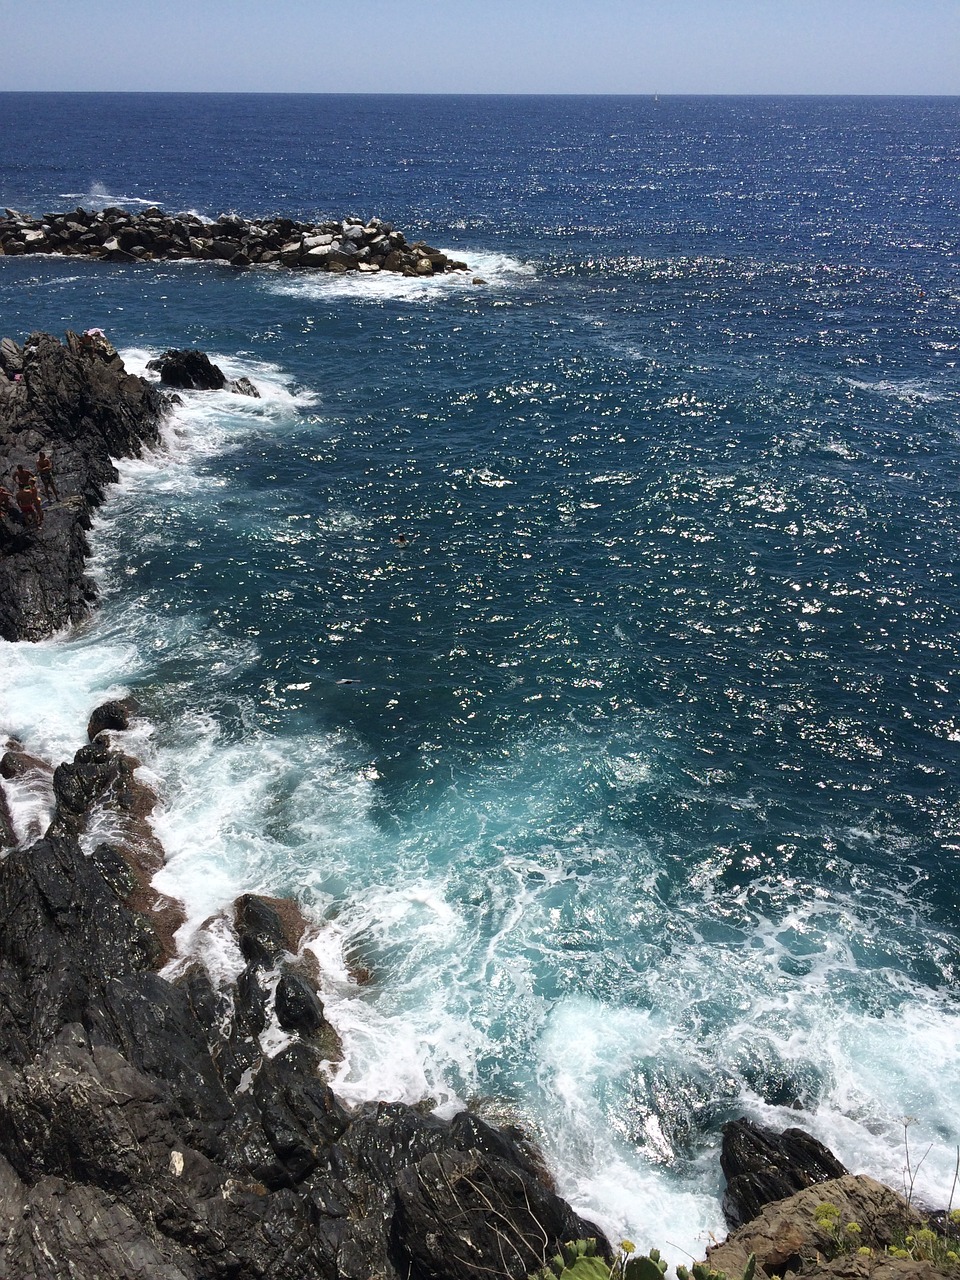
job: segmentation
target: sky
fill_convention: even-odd
[[[0,91],[97,91],[668,94],[960,94],[960,0],[335,0],[7,0],[0,0]]]

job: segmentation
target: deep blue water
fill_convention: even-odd
[[[171,857],[163,886],[187,899],[194,925],[246,888],[297,894],[318,921],[329,1008],[348,1045],[343,1094],[491,1101],[537,1128],[566,1192],[615,1230],[696,1252],[719,1225],[717,1127],[734,1113],[811,1128],[850,1165],[900,1185],[904,1116],[924,1150],[923,1194],[946,1201],[960,1133],[957,898],[960,483],[960,278],[960,99],[556,98],[0,94],[0,204],[36,214],[91,203],[311,217],[378,214],[468,260],[472,274],[436,282],[326,278],[190,264],[124,266],[39,257],[0,259],[2,333],[102,326],[135,368],[166,346],[199,346],[262,386],[262,402],[188,396],[161,455],[127,467],[94,538],[105,607],[89,627],[43,646],[4,647],[27,691],[3,694],[2,726],[47,749],[74,750],[104,689],[133,689],[146,711],[138,746],[165,799],[158,825]],[[230,953],[186,930],[183,941],[229,972]]]

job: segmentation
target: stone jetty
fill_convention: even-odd
[[[373,273],[385,271],[418,278],[469,269],[466,263],[454,260],[422,240],[408,243],[406,236],[387,221],[350,216],[313,224],[282,217],[251,221],[232,213],[221,214],[216,221],[207,221],[194,214],[169,215],[155,206],[134,214],[116,206],[93,212],[79,207],[70,212],[52,213],[37,219],[8,208],[0,222],[0,254],[8,256],[38,253],[90,257],[121,263],[182,260],[215,261],[237,268],[271,265],[303,270]]]

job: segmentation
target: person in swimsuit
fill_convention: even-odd
[[[17,493],[17,500],[25,526],[41,527],[43,523],[44,514],[35,479],[31,478],[29,484],[21,485]]]
[[[37,472],[43,485],[45,497],[50,498],[51,494],[59,502],[60,496],[53,475],[52,466],[52,460],[42,449],[37,456]]]

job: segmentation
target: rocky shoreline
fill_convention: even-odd
[[[28,528],[10,518],[0,518],[0,637],[7,640],[40,640],[83,618],[95,602],[95,589],[85,570],[89,550],[86,535],[93,511],[103,502],[106,486],[119,478],[112,459],[130,456],[159,440],[159,425],[169,404],[158,390],[143,380],[127,374],[116,351],[105,340],[87,341],[70,332],[63,344],[49,334],[33,333],[22,346],[7,337],[0,342],[0,483],[14,491],[13,470],[18,463],[34,469],[39,449],[52,453],[61,500],[46,508],[42,528]]]
[[[406,236],[389,222],[374,217],[366,220],[352,216],[312,224],[281,217],[251,221],[234,214],[222,214],[212,223],[192,214],[169,215],[155,206],[135,214],[116,206],[94,212],[78,207],[72,211],[33,217],[8,208],[0,222],[0,255],[49,254],[82,256],[123,263],[184,260],[215,261],[237,268],[265,265],[340,273],[352,271],[371,274],[386,271],[416,278],[469,270],[468,266],[420,240],[408,244]]]
[[[148,821],[156,800],[123,747],[135,704],[106,703],[91,714],[86,743],[69,762],[43,762],[8,740],[0,762],[0,1104],[0,1276],[107,1280],[521,1280],[548,1263],[562,1243],[600,1234],[557,1196],[535,1149],[519,1129],[495,1129],[467,1111],[446,1122],[417,1107],[374,1102],[348,1110],[329,1088],[326,1075],[341,1049],[325,1015],[309,946],[314,930],[294,903],[245,894],[205,927],[228,941],[236,958],[236,976],[219,986],[198,962],[169,966],[182,914],[150,884],[165,856]],[[0,455],[5,472],[50,448],[63,494],[37,529],[0,519],[0,627],[5,640],[38,640],[85,616],[95,597],[85,573],[86,528],[116,471],[111,460],[156,443],[167,400],[150,384],[128,375],[108,342],[34,334],[23,344],[0,342]],[[886,1187],[848,1174],[829,1152],[798,1129],[777,1135],[737,1121],[724,1132],[725,1213],[735,1233],[709,1252],[709,1266],[739,1278],[753,1253],[760,1276],[827,1275],[843,1280],[924,1280],[958,1270],[888,1251],[904,1230],[923,1230],[915,1210]],[[49,818],[40,830],[17,830],[9,798],[27,792],[40,798]],[[195,353],[167,352],[173,379],[212,377]],[[848,1222],[857,1223],[856,1249],[841,1247]],[[108,815],[110,840],[95,838]]]

